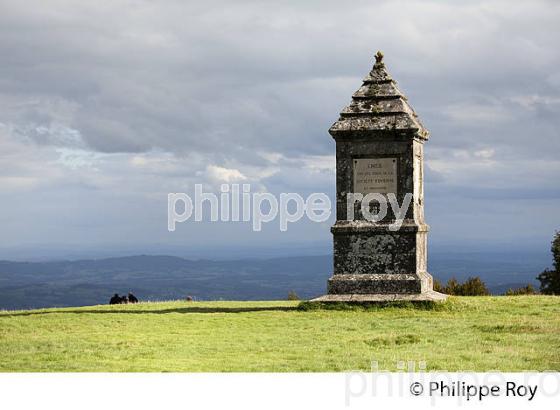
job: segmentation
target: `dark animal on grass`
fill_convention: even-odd
[[[131,303],[138,303],[139,301],[132,293],[128,293],[128,302]]]
[[[122,296],[120,299],[120,304],[125,304],[129,303],[129,301],[127,297],[128,296]]]
[[[115,304],[120,304],[121,302],[121,298],[116,292],[111,298],[109,303],[112,305]]]

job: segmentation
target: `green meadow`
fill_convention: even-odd
[[[560,297],[546,296],[516,296],[512,297],[455,297],[437,305],[361,306],[336,305],[324,307],[285,301],[247,302],[149,302],[140,304],[0,312],[0,372],[320,372],[355,370],[370,370],[374,361],[380,370],[398,371],[398,361],[424,362],[427,370],[469,371],[525,371],[560,370]]]

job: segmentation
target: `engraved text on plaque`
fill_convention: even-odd
[[[397,194],[397,158],[360,158],[353,160],[353,171],[354,193],[362,193],[364,196],[370,193],[380,193],[382,194],[393,193]]]

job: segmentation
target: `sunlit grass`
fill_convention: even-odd
[[[0,371],[296,371],[322,371],[369,370],[373,361],[377,361],[379,369],[397,371],[397,361],[425,362],[428,370],[485,371],[560,370],[560,298],[543,296],[520,296],[516,297],[473,297],[453,298],[444,304],[433,306],[368,307],[338,306],[334,309],[298,308],[298,302],[276,301],[260,302],[169,302],[9,312],[0,312]]]

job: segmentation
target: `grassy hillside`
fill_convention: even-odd
[[[369,370],[372,359],[378,361],[380,369],[397,371],[396,361],[425,361],[428,370],[483,371],[560,370],[560,297],[521,296],[517,297],[483,297],[455,298],[435,308],[407,307],[297,310],[297,302],[173,302],[24,311],[0,312],[0,371],[315,371]]]

